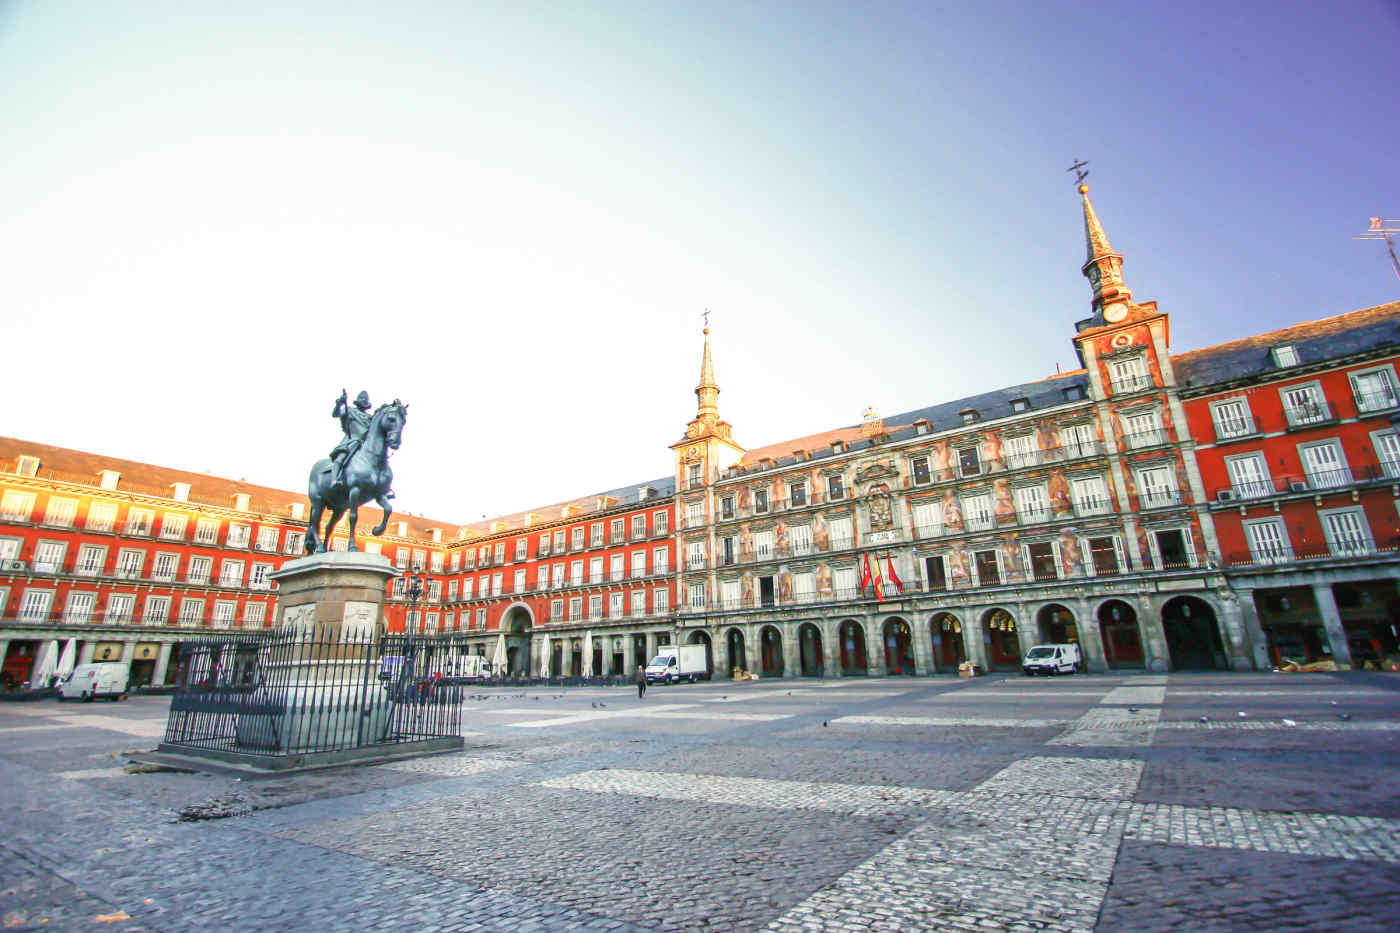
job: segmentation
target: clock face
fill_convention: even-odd
[[[1104,307],[1103,312],[1103,316],[1106,322],[1115,323],[1122,321],[1127,315],[1128,310],[1125,304],[1121,303],[1113,303]]]

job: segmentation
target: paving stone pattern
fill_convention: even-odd
[[[657,688],[642,702],[627,690],[483,691],[466,704],[469,747],[460,753],[255,781],[178,773],[126,773],[121,752],[150,745],[163,731],[165,700],[147,697],[108,707],[0,704],[0,799],[7,819],[0,840],[0,923],[14,929],[237,930],[1036,930],[1393,929],[1400,904],[1400,791],[1393,779],[1400,751],[1400,680],[1368,675],[1175,675],[1015,678],[792,681]],[[220,801],[246,816],[181,824],[175,812]]]

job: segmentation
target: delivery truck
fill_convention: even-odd
[[[645,676],[648,684],[660,683],[673,684],[682,681],[694,682],[700,679],[708,680],[710,676],[707,664],[705,645],[686,645],[662,647],[645,668]]]
[[[128,685],[128,666],[119,662],[81,664],[77,666],[73,671],[59,686],[59,701],[74,699],[91,701],[100,697],[115,701],[125,699]]]

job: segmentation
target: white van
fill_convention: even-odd
[[[1039,674],[1053,675],[1063,673],[1073,674],[1082,670],[1082,659],[1079,646],[1075,644],[1052,644],[1036,646],[1030,649],[1023,660],[1022,667],[1026,676],[1033,676]]]
[[[80,664],[59,686],[59,701],[74,699],[88,701],[101,697],[116,701],[126,699],[128,682],[128,666],[119,662]]]

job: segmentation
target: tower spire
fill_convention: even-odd
[[[1093,293],[1091,304],[1096,315],[1101,315],[1105,307],[1121,306],[1131,300],[1132,292],[1125,284],[1122,275],[1122,256],[1114,251],[1089,198],[1089,185],[1081,183],[1077,191],[1082,195],[1087,257],[1081,272],[1089,279]]]
[[[704,340],[700,381],[695,390],[698,402],[697,419],[712,427],[719,419],[718,402],[719,388],[715,381],[713,369],[708,326],[703,329]],[[708,324],[709,311],[705,311],[706,324]]]

